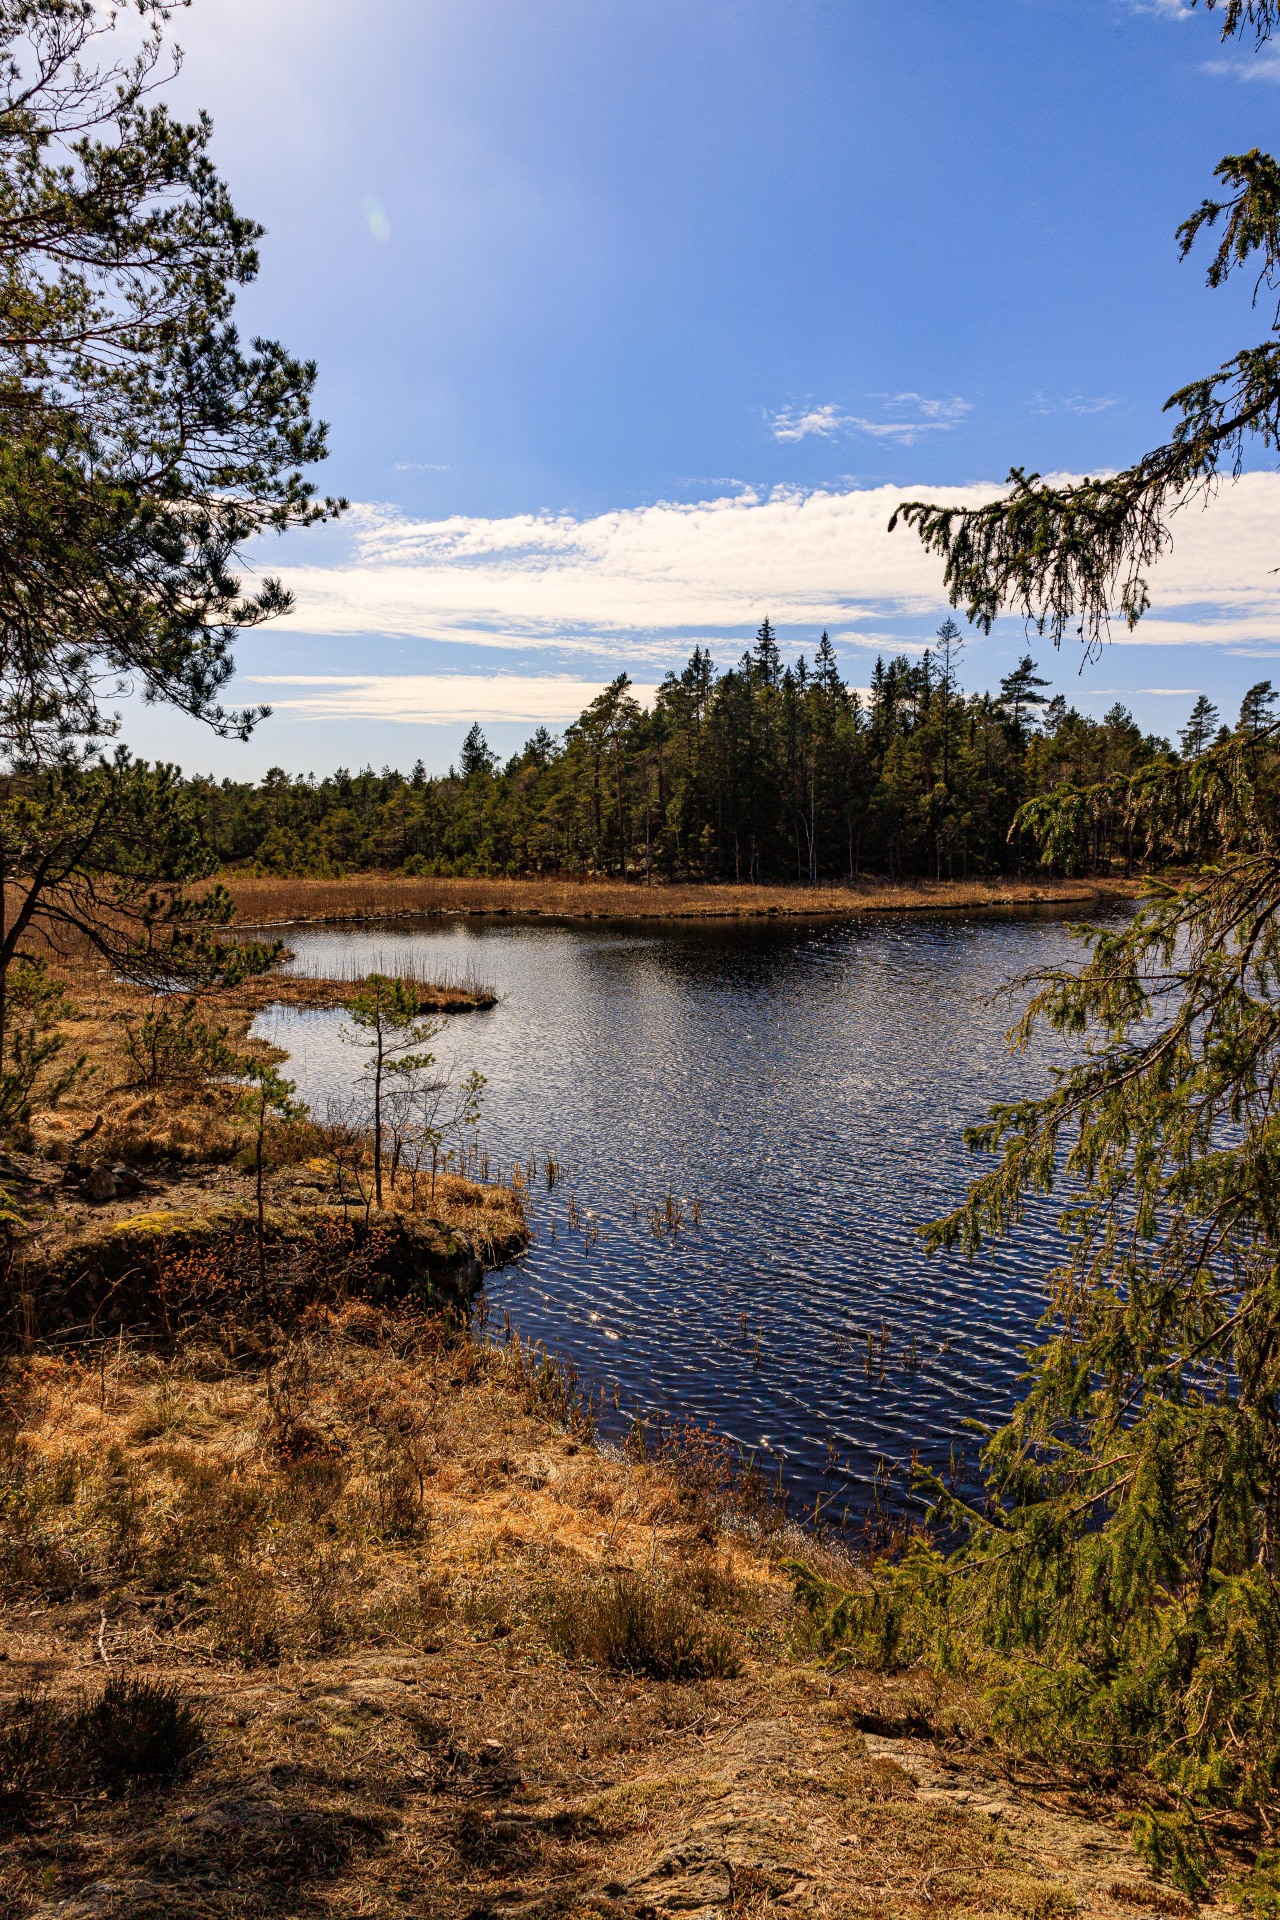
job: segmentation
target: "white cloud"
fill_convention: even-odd
[[[784,442],[795,442],[813,434],[834,439],[847,423],[848,416],[842,415],[833,404],[825,404],[802,412],[792,409],[783,409],[772,418],[771,429],[776,440]]]
[[[843,491],[747,493],[686,505],[666,502],[579,519],[565,514],[413,520],[385,507],[357,507],[345,523],[347,552],[336,564],[284,568],[297,607],[282,625],[296,633],[346,639],[352,673],[254,682],[251,692],[302,714],[432,721],[564,723],[624,664],[647,682],[682,664],[697,639],[726,665],[764,615],[808,645],[824,625],[842,649],[917,653],[946,608],[941,565],[905,527],[890,536],[887,521],[909,490],[881,487]],[[1151,573],[1153,609],[1132,634],[1118,624],[1111,635],[1117,646],[1212,649],[1223,655],[1276,659],[1280,647],[1280,474],[1255,472],[1174,519],[1174,548]],[[378,642],[448,643],[471,650],[472,673],[386,673]],[[909,494],[976,506],[999,491],[991,486],[935,489],[923,484]],[[524,656],[514,672],[483,675],[476,662],[514,653]],[[529,668],[538,653],[547,659],[546,675]],[[1181,680],[1188,668],[1171,665],[1163,677]]]
[[[941,565],[906,528],[886,531],[893,509],[913,493],[968,506],[993,498],[994,487],[937,488],[741,493],[690,505],[666,502],[579,519],[565,514],[413,520],[384,507],[357,507],[346,523],[349,552],[339,564],[283,568],[297,607],[284,624],[298,632],[456,642],[493,649],[636,657],[666,664],[690,636],[724,641],[768,615],[780,625],[866,634],[873,645],[880,621],[929,617],[945,608]],[[1191,507],[1176,518],[1174,549],[1152,572],[1153,610],[1131,637],[1117,627],[1116,641],[1233,647],[1280,641],[1280,475],[1257,472],[1221,489],[1207,507]]]
[[[273,708],[297,711],[313,719],[347,718],[388,720],[416,724],[535,722],[564,724],[576,718],[602,689],[602,682],[555,676],[486,676],[460,675],[377,675],[357,676],[319,675],[247,676],[244,684],[263,689]],[[644,704],[651,703],[656,686],[636,684],[632,693]],[[277,687],[309,689],[303,697],[277,697],[270,690]]]
[[[1280,52],[1272,49],[1254,55],[1228,59],[1216,59],[1202,63],[1201,71],[1211,76],[1232,78],[1244,83],[1257,82],[1280,84]]]
[[[1094,415],[1113,408],[1120,403],[1114,398],[1073,395],[1052,399],[1038,392],[1031,403],[1031,411],[1038,415],[1048,415],[1059,412],[1082,416]]]
[[[784,408],[772,417],[770,425],[774,439],[791,444],[813,435],[834,439],[841,434],[854,432],[911,445],[921,433],[948,431],[960,423],[973,407],[959,396],[944,400],[927,398],[911,391],[892,395],[875,395],[894,417],[882,421],[841,411],[832,402],[806,408]]]
[[[941,570],[908,531],[889,536],[886,523],[905,493],[888,487],[848,492],[740,494],[690,505],[663,503],[579,519],[566,515],[412,520],[384,508],[358,507],[346,522],[352,549],[344,565],[285,567],[283,575],[297,602],[286,624],[300,632],[339,635],[377,634],[523,651],[533,648],[599,657],[625,641],[629,654],[668,660],[673,634],[723,635],[757,623],[766,612],[778,622],[810,626],[860,624],[889,608],[913,615],[927,614],[941,603]],[[958,503],[976,504],[992,490],[944,489]]]

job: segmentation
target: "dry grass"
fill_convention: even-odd
[[[190,1163],[228,1161],[248,1143],[251,1128],[237,1111],[235,1091],[224,1086],[143,1088],[138,1085],[138,1067],[126,1044],[130,1022],[136,1027],[153,1002],[145,993],[113,977],[98,961],[87,958],[59,963],[58,972],[66,981],[75,1012],[63,1025],[67,1056],[84,1056],[85,1074],[54,1108],[36,1107],[32,1130],[39,1149],[63,1157],[72,1152],[92,1152],[93,1156],[146,1161],[169,1158]],[[338,1007],[351,995],[352,978],[277,974],[245,982],[236,988],[200,996],[200,1017],[244,1052],[283,1062],[287,1056],[268,1044],[247,1039],[254,1018],[267,1005],[279,1003],[309,1007]],[[477,982],[436,983],[413,977],[422,1012],[459,1013],[494,1004],[497,995]],[[298,1153],[316,1151],[301,1135]]]
[[[567,918],[845,917],[859,913],[1019,906],[1058,903],[1091,903],[1106,897],[1127,897],[1138,891],[1139,882],[1107,879],[1071,881],[1047,879],[892,884],[870,881],[851,886],[639,885],[610,880],[540,879],[440,879],[371,872],[338,879],[260,876],[232,872],[223,876],[244,925],[263,926],[459,915],[524,915]]]
[[[740,1529],[710,1541],[680,1488],[656,1467],[606,1459],[532,1407],[527,1357],[478,1346],[430,1321],[353,1304],[308,1315],[289,1338],[246,1352],[211,1325],[165,1357],[123,1344],[12,1361],[5,1377],[0,1452],[0,1748],[25,1768],[0,1851],[0,1909],[20,1920],[222,1920],[222,1916],[528,1915],[639,1920],[694,1910],[868,1917],[1045,1920],[1077,1911],[1118,1914],[1107,1885],[1138,1886],[1122,1840],[1013,1802],[1017,1789],[929,1761],[926,1743],[878,1740],[859,1730],[869,1701],[881,1727],[924,1712],[917,1683],[829,1676],[809,1664],[778,1563]],[[565,1593],[663,1595],[724,1657],[676,1679],[556,1638]],[[118,1752],[107,1789],[48,1759],[96,1707]],[[104,1682],[133,1706],[103,1716]]]
[[[701,1582],[690,1596],[648,1572],[615,1571],[598,1581],[563,1586],[549,1593],[546,1603],[547,1631],[552,1645],[569,1660],[584,1661],[612,1671],[674,1681],[731,1677],[740,1672],[741,1660],[732,1635],[707,1621],[705,1606],[697,1603],[716,1590],[715,1583]]]
[[[76,1012],[65,1023],[66,1057],[82,1056],[85,1070],[55,1106],[35,1104],[30,1131],[36,1159],[7,1165],[3,1200],[22,1222],[21,1254],[11,1276],[21,1312],[51,1332],[74,1318],[74,1302],[95,1316],[112,1293],[115,1314],[137,1315],[139,1325],[218,1290],[203,1269],[211,1261],[261,1279],[255,1243],[254,1126],[235,1085],[193,1077],[145,1086],[126,1041],[149,1004],[145,997],[92,965],[67,970]],[[524,1171],[505,1179],[480,1156],[472,1169],[449,1168],[436,1179],[385,1176],[386,1212],[368,1207],[373,1185],[369,1141],[356,1130],[303,1120],[271,1124],[266,1137],[266,1292],[282,1303],[325,1295],[348,1268],[352,1286],[366,1267],[376,1291],[403,1287],[415,1258],[448,1295],[451,1271],[472,1254],[486,1267],[511,1259],[528,1244]],[[253,997],[238,993],[205,997],[199,1013],[239,1049],[281,1059],[277,1050],[246,1040],[254,1012]],[[133,1190],[105,1202],[93,1202],[78,1181],[63,1182],[67,1166],[123,1165],[134,1170]],[[357,1227],[386,1242],[383,1266],[351,1237]],[[0,1307],[0,1331],[14,1334],[13,1300]]]
[[[254,1013],[274,1004],[313,1009],[339,1009],[348,1003],[355,985],[368,970],[357,971],[353,962],[345,974],[312,975],[302,971],[269,974],[246,981],[224,993],[206,997],[212,1009],[224,1008],[237,1014]],[[397,965],[394,972],[416,990],[419,1014],[454,1014],[486,1009],[498,1004],[497,991],[483,982],[468,980],[432,980],[416,977],[411,966]]]

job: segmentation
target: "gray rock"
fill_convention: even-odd
[[[86,1198],[97,1203],[104,1203],[117,1197],[117,1180],[111,1169],[105,1166],[97,1166],[91,1170],[84,1182],[82,1190]]]

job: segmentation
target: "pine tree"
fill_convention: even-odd
[[[1242,701],[1238,722],[1238,728],[1241,734],[1249,738],[1256,738],[1274,724],[1274,709],[1278,696],[1272,687],[1272,683],[1268,680],[1256,684],[1247,691]]]
[[[1046,697],[1037,690],[1052,684],[1037,674],[1036,667],[1030,655],[1026,654],[1012,671],[1002,678],[1000,685],[1000,703],[1009,714],[1015,734],[1021,739],[1023,731],[1023,716],[1025,710],[1047,705]]]
[[[489,748],[479,722],[472,724],[464,740],[460,758],[460,768],[462,779],[467,780],[491,775],[497,764],[496,757]]]
[[[309,414],[316,369],[265,339],[244,351],[233,321],[236,291],[257,276],[260,228],[237,213],[209,157],[210,122],[179,123],[153,97],[171,4],[138,0],[144,26],[140,50],[98,66],[98,46],[110,46],[115,14],[74,0],[5,0],[0,6],[0,546],[0,748],[28,759],[113,731],[98,691],[128,673],[146,698],[168,701],[226,734],[247,734],[259,711],[224,712],[218,697],[232,673],[235,634],[289,609],[289,595],[270,577],[246,593],[232,569],[250,537],[313,521],[341,503],[318,504],[302,469],[325,455],[325,431]]]
[[[1187,724],[1179,733],[1179,743],[1183,756],[1188,759],[1195,758],[1212,743],[1219,724],[1219,712],[1205,694],[1199,694],[1193,706]]]

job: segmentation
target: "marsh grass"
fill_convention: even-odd
[[[634,1419],[624,1443],[624,1454],[630,1461],[655,1467],[673,1482],[682,1500],[709,1530],[728,1525],[748,1526],[763,1539],[774,1537],[789,1525],[787,1494],[780,1475],[766,1474],[755,1455],[711,1425],[703,1425],[687,1417],[674,1420],[655,1414]]]
[[[462,879],[421,877],[392,872],[369,872],[338,878],[259,876],[233,871],[222,876],[245,926],[261,927],[475,915],[522,915],[562,918],[646,919],[791,916],[803,918],[837,918],[868,911],[951,910],[972,907],[1091,901],[1107,893],[1121,895],[1135,890],[1127,882],[1083,881],[913,882],[901,885],[870,881],[849,886],[752,886],[712,883],[649,886],[583,877]]]

